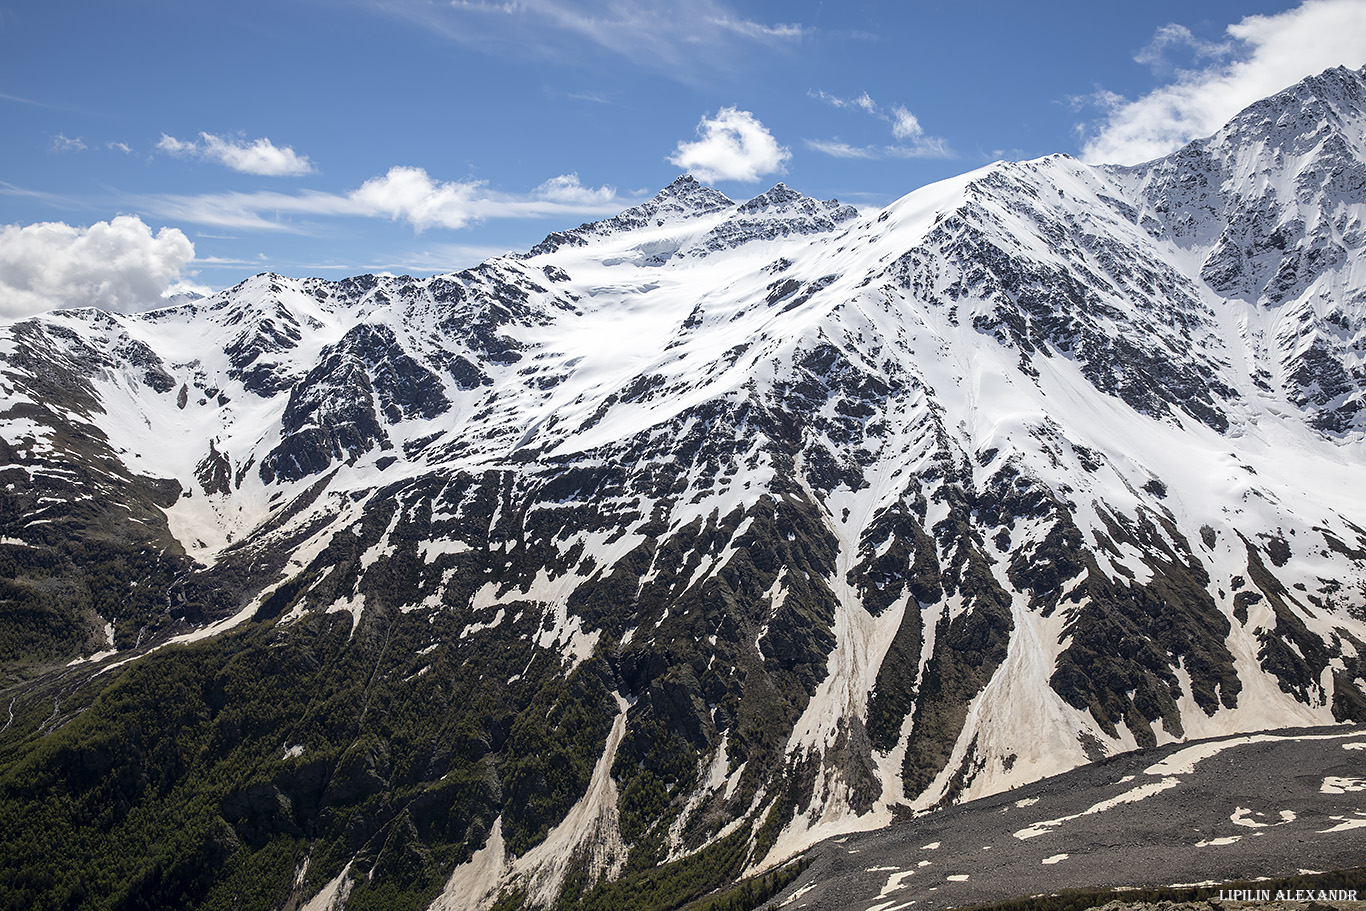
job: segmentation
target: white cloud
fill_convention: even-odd
[[[765,175],[783,171],[785,162],[791,158],[791,151],[779,145],[767,128],[751,113],[732,106],[720,109],[715,118],[703,117],[697,128],[699,139],[694,142],[679,142],[675,152],[668,160],[687,171],[703,182],[712,182],[720,180],[757,181]]]
[[[107,222],[98,222],[86,228],[51,222],[24,226],[8,225],[0,229],[0,316],[19,317],[52,309],[88,306],[127,312],[157,306],[165,293],[182,281],[182,274],[194,258],[194,246],[179,229],[162,227],[155,235],[138,217],[120,215]]]
[[[83,151],[87,149],[86,143],[80,138],[70,138],[59,132],[53,139],[52,148],[55,152]]]
[[[533,191],[533,196],[551,201],[569,204],[599,204],[611,202],[616,199],[616,191],[614,187],[604,186],[594,189],[582,186],[576,173],[553,177],[540,185]]]
[[[156,145],[157,149],[171,155],[188,156],[199,154],[201,148],[191,141],[183,141],[164,133]]]
[[[307,157],[299,155],[290,147],[278,148],[266,138],[257,139],[247,144],[235,143],[207,133],[201,133],[206,147],[206,157],[219,161],[231,169],[244,173],[267,176],[297,176],[313,172],[314,167]]]
[[[894,105],[892,111],[893,118],[892,123],[893,135],[899,139],[921,140],[924,136],[924,132],[917,118],[905,108],[899,105]]]
[[[818,90],[808,91],[809,96],[837,108],[856,108],[889,125],[894,138],[901,140],[900,144],[855,146],[838,140],[806,140],[806,145],[814,150],[837,157],[869,159],[892,158],[951,158],[955,155],[943,138],[926,135],[916,116],[902,105],[893,104],[889,112],[876,103],[866,91],[854,98],[843,98]]]
[[[1280,14],[1250,16],[1226,28],[1231,40],[1226,61],[1222,45],[1205,43],[1201,59],[1218,58],[1203,69],[1178,71],[1175,81],[1133,101],[1117,104],[1100,124],[1081,127],[1083,134],[1090,136],[1081,153],[1086,160],[1130,164],[1167,154],[1192,139],[1212,133],[1247,105],[1334,65],[1360,67],[1366,60],[1363,38],[1366,33],[1366,0],[1306,0],[1300,6]],[[1181,27],[1169,25],[1160,30],[1151,47],[1161,50],[1189,33]],[[1138,57],[1145,63],[1151,55],[1146,48]]]
[[[297,153],[290,147],[277,147],[267,138],[261,138],[248,142],[229,139],[201,131],[200,141],[185,141],[163,133],[155,148],[169,154],[184,157],[194,157],[216,162],[242,173],[264,176],[299,176],[314,172],[314,166],[308,158]]]
[[[110,141],[106,143],[106,148],[112,151],[118,151],[127,154],[131,154],[133,150],[128,144],[120,141]]]
[[[395,166],[385,176],[370,179],[348,197],[359,206],[359,214],[385,215],[393,219],[405,219],[419,232],[433,226],[461,228],[475,217],[474,202],[482,184],[475,182],[449,182],[439,183],[431,178],[423,168]]]

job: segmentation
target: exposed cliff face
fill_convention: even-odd
[[[1,339],[0,576],[19,617],[2,653],[12,676],[29,663],[111,651],[133,664],[83,685],[92,693],[122,673],[132,731],[102,695],[69,729],[121,738],[142,785],[44,753],[51,701],[96,670],[84,663],[15,688],[16,720],[0,740],[15,767],[45,767],[78,793],[114,787],[124,815],[179,795],[203,805],[202,855],[227,872],[193,886],[210,897],[248,874],[303,899],[326,887],[360,905],[388,892],[458,908],[457,895],[514,890],[541,904],[673,860],[721,881],[829,835],[1021,784],[1122,750],[1214,733],[1366,717],[1366,495],[1361,486],[1366,327],[1363,73],[1337,69],[1251,107],[1213,138],[1138,168],[1092,168],[1063,156],[989,167],[864,214],[779,187],[740,205],[686,177],[618,217],[553,234],[526,254],[428,280],[365,276],[338,283],[260,275],[208,300],[133,317],[72,310],[5,326]],[[160,762],[170,723],[138,714],[180,685],[176,762]],[[309,859],[296,880],[271,850]],[[191,638],[204,644],[146,655],[149,646]]]

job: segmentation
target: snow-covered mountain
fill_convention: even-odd
[[[1250,107],[1214,136],[1140,167],[1092,167],[1065,156],[991,165],[865,213],[782,186],[739,204],[685,176],[621,216],[552,234],[528,252],[429,280],[369,275],[337,282],[259,275],[213,297],[139,315],[67,310],[4,325],[0,339],[0,581],[15,616],[2,653],[18,701],[48,680],[172,660],[150,648],[188,640],[224,658],[254,641],[302,658],[258,670],[287,692],[308,660],[364,677],[364,703],[345,738],[312,713],[261,735],[277,753],[270,777],[233,783],[216,811],[247,852],[272,833],[303,845],[303,869],[279,893],[339,904],[401,878],[385,853],[396,838],[433,870],[411,893],[439,908],[487,907],[501,893],[538,906],[682,858],[703,858],[725,878],[772,864],[825,837],[1020,785],[1126,749],[1237,731],[1366,717],[1366,71],[1331,70]],[[359,809],[467,781],[439,827],[412,809]],[[421,744],[402,718],[420,704],[447,720]],[[41,738],[39,711],[7,736]],[[303,768],[331,785],[302,797]],[[34,662],[86,658],[44,677]]]

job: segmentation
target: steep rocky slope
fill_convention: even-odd
[[[686,177],[616,218],[553,234],[527,253],[426,280],[366,275],[338,283],[261,274],[206,300],[132,316],[68,310],[5,325],[0,336],[0,556],[9,721],[0,735],[7,886],[34,899],[77,888],[129,907],[171,896],[212,907],[242,901],[462,908],[504,901],[606,907],[649,884],[674,896],[718,884],[836,833],[885,825],[896,815],[997,792],[1124,750],[1219,733],[1366,719],[1366,490],[1362,480],[1366,333],[1366,74],[1334,69],[1249,108],[1215,136],[1140,168],[1093,168],[1065,156],[992,165],[866,213],[779,187],[740,205]],[[73,848],[97,858],[84,881],[24,876]],[[160,825],[180,834],[173,848],[126,849],[109,846]]]

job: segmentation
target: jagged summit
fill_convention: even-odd
[[[363,276],[339,282],[259,276],[201,302],[148,314],[57,313],[0,326],[0,593],[30,653],[78,663],[52,677],[52,692],[80,707],[61,737],[107,727],[159,767],[123,777],[81,760],[79,781],[48,772],[53,694],[38,685],[20,694],[0,743],[76,803],[113,788],[146,821],[191,819],[189,833],[138,836],[222,853],[283,905],[386,893],[458,908],[503,889],[546,907],[571,890],[707,850],[737,870],[769,865],[821,838],[1017,786],[1124,750],[1233,732],[1366,719],[1366,233],[1355,115],[1363,74],[1332,70],[1245,112],[1216,136],[1136,168],[1092,167],[1066,156],[995,165],[921,189],[872,214],[778,186],[739,204],[685,176],[619,216],[551,235],[526,255],[426,279]],[[45,856],[81,840],[25,829]],[[199,810],[177,815],[160,802],[188,792]],[[1318,97],[1342,116],[1303,120]],[[118,701],[84,694],[120,678]]]
[[[648,201],[626,210],[617,216],[581,227],[586,233],[609,234],[625,230],[634,230],[651,226],[659,227],[667,221],[696,218],[735,206],[733,201],[715,189],[704,186],[690,175],[685,174],[676,179]]]
[[[769,190],[737,206],[739,213],[746,214],[773,209],[806,209],[813,205],[834,209],[840,208],[837,199],[821,203],[789,187],[781,181]]]
[[[704,255],[754,242],[796,235],[812,235],[832,232],[856,218],[859,212],[851,206],[841,205],[837,200],[819,201],[779,183],[770,190],[736,206],[732,215],[699,240],[688,251],[694,255]]]
[[[713,189],[702,185],[691,175],[681,175],[650,200],[609,219],[588,223],[570,231],[553,233],[526,254],[528,258],[552,253],[566,246],[582,246],[594,239],[607,239],[624,235],[647,243],[644,259],[658,265],[678,254],[705,255],[753,241],[791,235],[827,232],[857,216],[857,210],[833,200],[820,202],[780,183],[768,191],[740,204]],[[645,237],[652,230],[657,236]]]
[[[677,211],[687,214],[703,214],[733,205],[733,201],[715,189],[702,185],[690,174],[684,174],[677,178],[657,194],[651,202],[641,205],[640,210],[646,214],[656,214],[668,211]]]
[[[1280,92],[1249,105],[1208,141],[1212,145],[1242,146],[1249,147],[1258,141],[1274,137],[1292,153],[1303,153],[1328,134],[1336,134],[1360,150],[1363,138],[1363,123],[1366,119],[1366,67],[1354,70],[1344,67],[1336,67],[1310,77]]]
[[[648,201],[628,209],[618,215],[604,220],[582,224],[578,228],[564,232],[554,232],[532,248],[525,256],[532,257],[550,253],[566,245],[578,246],[587,243],[589,238],[609,236],[620,233],[700,217],[734,206],[734,202],[718,191],[702,185],[689,173],[677,178]]]

